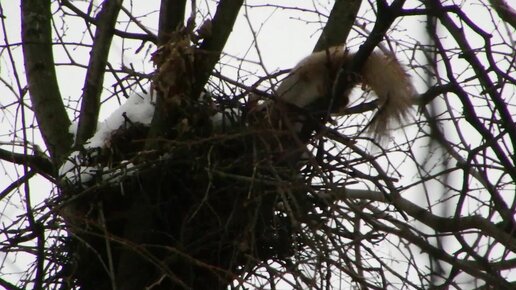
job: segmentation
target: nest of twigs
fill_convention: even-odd
[[[113,133],[106,148],[98,149],[91,158],[91,150],[83,153],[88,166],[95,166],[103,171],[87,184],[68,185],[64,195],[68,197],[65,218],[72,232],[74,260],[69,270],[73,271],[83,289],[109,289],[113,279],[119,280],[125,263],[146,263],[145,271],[136,275],[146,275],[149,281],[160,281],[159,287],[151,289],[171,289],[178,284],[194,289],[222,289],[239,275],[254,268],[260,261],[289,258],[302,244],[296,236],[298,226],[294,221],[309,210],[311,203],[306,196],[306,189],[296,167],[280,158],[288,152],[292,142],[281,144],[284,137],[275,127],[257,123],[268,118],[259,117],[252,120],[240,113],[230,116],[227,112],[242,112],[242,107],[225,108],[224,112],[219,111],[217,118],[213,117],[214,105],[184,94],[174,95],[174,76],[183,76],[184,71],[168,71],[189,68],[185,63],[193,58],[189,50],[168,47],[160,50],[159,59],[164,63],[175,63],[162,54],[169,52],[171,58],[186,57],[180,51],[188,51],[188,56],[180,61],[181,66],[161,66],[157,77],[159,88],[165,96],[167,114],[174,114],[169,129],[160,140],[157,148],[147,148],[148,127],[130,122]],[[166,74],[173,79],[162,80]]]

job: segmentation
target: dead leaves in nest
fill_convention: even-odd
[[[157,68],[154,79],[154,87],[157,91],[162,93],[165,106],[170,107],[180,106],[185,101],[189,98],[194,79],[194,68],[195,48],[192,44],[188,33],[175,32],[170,41],[158,48],[156,52],[152,55],[152,60]]]
[[[151,59],[156,67],[155,74],[153,80],[153,87],[158,93],[158,109],[164,111],[165,122],[174,133],[170,135],[176,137],[185,133],[191,133],[195,135],[200,132],[209,131],[205,128],[209,122],[209,116],[214,114],[210,98],[203,98],[194,87],[198,85],[195,78],[198,69],[197,65],[202,62],[203,54],[199,53],[198,45],[200,40],[204,39],[210,32],[210,24],[203,24],[202,28],[195,33],[195,26],[193,22],[189,21],[186,27],[176,30],[169,36],[169,40],[158,48],[153,54]]]

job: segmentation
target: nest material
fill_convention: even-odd
[[[224,289],[238,275],[253,268],[261,261],[272,259],[285,259],[292,255],[300,245],[296,235],[298,225],[293,221],[310,211],[311,202],[307,201],[306,188],[298,173],[298,167],[282,161],[281,155],[292,154],[295,143],[267,123],[253,124],[240,118],[229,118],[222,129],[212,130],[213,104],[190,94],[192,64],[195,54],[188,41],[176,39],[158,50],[153,59],[158,67],[154,82],[155,87],[163,97],[162,108],[170,117],[165,120],[170,123],[163,135],[159,149],[150,154],[144,144],[149,129],[135,123],[113,132],[108,148],[102,148],[99,157],[89,162],[100,168],[114,168],[124,174],[117,174],[115,182],[100,177],[85,189],[81,186],[66,188],[65,195],[72,196],[71,211],[65,218],[73,234],[72,244],[75,262],[71,268],[83,289],[111,289],[112,281],[136,287],[135,276],[145,281],[142,287],[161,279],[160,285],[151,289],[173,289],[178,286],[196,289]],[[138,274],[123,269],[142,262],[145,267],[139,267]]]
[[[277,190],[292,191],[293,181],[285,181],[287,176],[296,176],[290,168],[275,167],[270,157],[275,153],[262,149],[257,149],[262,141],[255,134],[246,132],[247,128],[236,128],[218,137],[206,138],[184,142],[169,141],[167,152],[162,152],[161,157],[154,160],[147,160],[140,154],[143,148],[141,140],[142,128],[131,127],[116,132],[110,142],[112,150],[105,150],[97,160],[118,168],[127,157],[140,163],[133,164],[138,170],[123,177],[119,183],[94,181],[95,186],[70,195],[75,196],[74,219],[68,219],[71,227],[78,238],[78,252],[77,271],[83,283],[110,279],[98,260],[90,257],[98,255],[104,264],[111,260],[118,264],[122,252],[134,242],[127,238],[131,218],[145,211],[151,218],[140,228],[145,231],[140,235],[145,237],[139,244],[152,245],[149,254],[160,258],[173,273],[182,273],[186,264],[195,265],[195,260],[222,270],[216,276],[231,279],[243,269],[251,269],[257,261],[289,257],[296,247],[294,228],[288,215],[279,205],[284,202]],[[110,240],[110,254],[106,250],[106,240]],[[91,288],[103,289],[100,285],[94,284]],[[174,250],[180,251],[189,258],[183,257]],[[92,276],[98,277],[91,281]]]

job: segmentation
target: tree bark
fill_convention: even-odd
[[[24,62],[29,91],[33,109],[40,128],[41,133],[54,164],[59,165],[68,154],[72,144],[72,135],[67,131],[71,124],[62,101],[57,81],[52,48],[51,12],[49,0],[25,0],[21,2],[22,36],[22,42]]]
[[[215,15],[212,20],[212,31],[211,36],[205,39],[200,47],[200,51],[203,57],[197,57],[195,66],[196,70],[195,75],[195,83],[192,91],[194,96],[199,95],[207,82],[215,65],[218,61],[221,53],[232,30],[240,9],[243,4],[243,0],[221,0],[218,5]]]
[[[103,6],[97,17],[99,20],[96,29],[85,81],[82,98],[80,116],[75,145],[79,146],[83,144],[95,133],[98,120],[98,116],[100,108],[100,98],[103,88],[104,76],[115,28],[117,17],[122,5],[122,0],[108,0],[103,2]]]
[[[338,45],[345,44],[348,36],[356,19],[358,11],[361,5],[362,0],[336,0],[327,22],[319,39],[314,48],[314,52],[326,49],[327,48]]]

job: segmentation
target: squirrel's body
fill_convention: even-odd
[[[351,77],[354,86],[359,83],[367,85],[374,91],[378,98],[379,110],[369,126],[370,131],[376,135],[385,135],[389,129],[389,125],[392,121],[401,122],[407,115],[414,100],[415,90],[409,77],[405,70],[395,58],[378,52],[373,52],[369,57],[362,68],[358,77]],[[347,52],[342,45],[309,55],[298,63],[291,72],[281,83],[276,91],[279,99],[302,108],[322,99],[329,100],[331,95],[334,82],[340,68],[354,57],[354,53]],[[348,103],[350,90],[348,89],[334,102],[338,106],[332,109],[332,113],[338,113],[343,111]]]

